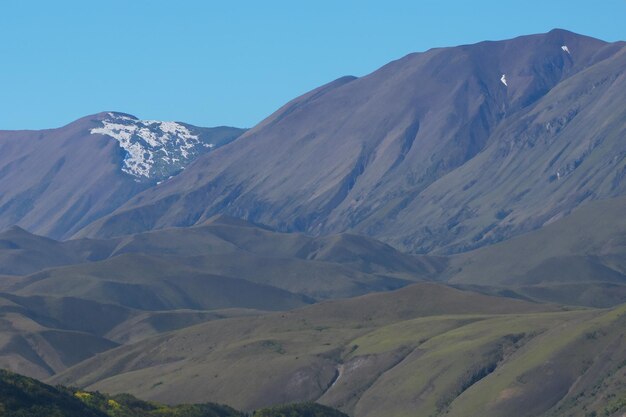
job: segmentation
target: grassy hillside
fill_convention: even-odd
[[[100,352],[110,349],[119,345],[105,336],[106,332],[129,318],[134,312],[117,306],[96,303],[71,298],[37,297],[21,297],[0,293],[0,366],[36,377],[45,377],[60,371]]]
[[[407,358],[411,358],[430,341],[442,340],[431,348],[437,350],[465,337],[474,338],[470,333],[452,337],[454,333],[473,324],[481,335],[475,349],[488,351],[500,343],[515,344],[507,341],[509,336],[524,332],[529,334],[550,328],[553,324],[590,317],[599,313],[590,311],[563,312],[554,307],[461,291],[434,284],[417,284],[397,291],[317,304],[303,309],[244,319],[227,319],[206,323],[118,348],[87,361],[54,378],[55,382],[70,383],[111,392],[129,391],[144,398],[157,398],[169,402],[193,402],[203,398],[216,398],[246,411],[273,404],[317,400],[352,414],[358,402],[366,402],[370,395],[366,393],[380,377],[404,369]],[[455,357],[443,355],[448,364],[441,363],[445,369],[460,361]],[[464,347],[458,355],[471,355],[470,345],[459,344]],[[386,394],[393,403],[397,391],[393,389]],[[517,330],[509,323],[519,321]],[[460,367],[460,379],[466,370]]]
[[[608,310],[545,311],[545,306],[463,292],[444,288],[451,306],[464,305],[464,311],[430,313],[427,300],[441,295],[424,283],[392,293],[371,295],[349,300],[324,303],[288,313],[277,313],[253,319],[230,319],[206,323],[111,350],[70,369],[52,380],[112,392],[129,391],[143,398],[160,399],[170,403],[199,401],[203,398],[214,398],[244,410],[251,410],[268,405],[302,401],[317,401],[354,416],[534,416],[603,415],[609,405],[624,413],[626,358],[626,306]],[[410,289],[424,293],[413,304],[402,302],[402,293]]]
[[[25,278],[22,285],[15,287],[10,291],[18,295],[29,296],[43,294],[58,296],[68,296],[105,303],[115,304],[130,308],[149,311],[168,310],[186,308],[205,310],[237,307],[273,310],[283,310],[303,306],[312,302],[310,298],[280,288],[235,277],[221,276],[190,267],[185,259],[179,259],[174,257],[138,254],[123,254],[104,261],[57,268],[41,272]]]
[[[96,354],[128,342],[137,340],[202,322],[230,317],[262,314],[255,310],[233,309],[206,311],[199,310],[141,311],[116,305],[69,297],[39,296],[23,297],[0,292],[0,367],[9,369],[40,378],[48,377]]]
[[[46,239],[51,254],[58,262],[29,265],[29,276],[2,280],[0,289],[22,295],[52,294],[79,297],[101,302],[109,302],[146,310],[157,310],[171,308],[210,308],[243,307],[276,310],[296,307],[306,302],[306,298],[322,299],[354,296],[371,292],[398,288],[413,282],[431,279],[437,271],[442,270],[445,262],[442,258],[405,255],[373,239],[352,235],[313,238],[298,234],[276,233],[236,219],[220,216],[201,226],[184,229],[169,229],[105,241],[79,241],[57,242]],[[15,257],[15,251],[0,249],[0,255]],[[20,231],[32,241],[39,242],[40,238]],[[246,301],[245,294],[265,294]],[[202,293],[202,297],[190,301],[185,298]],[[227,291],[236,291],[239,297],[232,297]],[[94,247],[99,248],[98,256],[93,255]],[[209,302],[208,294],[212,294],[214,300]],[[21,251],[29,249],[25,243]],[[178,287],[172,292],[171,285]]]
[[[451,257],[447,269],[439,278],[451,283],[466,285],[478,285],[503,289],[534,299],[570,304],[605,307],[626,302],[626,218],[626,197],[591,202],[563,218],[537,231],[494,245]]]

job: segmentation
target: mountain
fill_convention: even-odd
[[[242,133],[242,129],[224,127],[202,128],[175,122],[143,121],[127,114],[107,112],[85,117],[61,128],[36,131],[0,131],[0,230],[16,224],[32,232],[54,238],[67,238],[89,223],[111,212],[136,194],[178,173],[197,157],[232,141]]]
[[[533,230],[570,213],[585,201],[625,195],[626,150],[625,146],[626,48],[624,42],[608,43],[562,30],[554,30],[549,33],[410,54],[364,77],[343,77],[291,101],[234,142],[196,160],[182,173],[157,187],[138,194],[115,211],[81,230],[76,236],[109,237],[168,227],[198,225],[220,212],[283,230],[323,235],[349,231],[376,237],[403,251],[453,253],[473,249]]]
[[[56,383],[69,383],[113,393],[127,391],[146,399],[157,398],[171,403],[216,398],[245,410],[292,401],[315,401],[338,409],[352,416],[454,415],[515,416],[567,416],[595,412],[599,415],[620,416],[626,405],[623,388],[626,354],[623,337],[626,324],[626,311],[623,305],[612,310],[586,309],[567,310],[548,305],[488,296],[429,283],[421,283],[392,292],[372,294],[346,300],[334,300],[292,311],[241,319],[235,318],[209,322],[113,349],[71,368],[51,380]]]

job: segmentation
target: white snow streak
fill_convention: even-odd
[[[562,45],[564,46],[561,46],[561,49],[568,54],[570,54],[571,56],[569,49],[566,45]]]
[[[506,86],[508,86],[506,78],[506,75],[504,74],[503,73],[500,79],[501,82]]]

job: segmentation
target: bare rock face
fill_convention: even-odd
[[[428,50],[401,58],[362,78],[344,77],[293,100],[230,145],[203,156],[182,173],[166,183],[139,194],[117,210],[81,231],[79,236],[113,236],[170,226],[186,226],[200,223],[220,212],[284,230],[321,234],[352,231],[377,237],[403,250],[418,252],[458,252],[496,242],[541,226],[568,213],[587,200],[620,195],[626,191],[625,175],[626,51],[623,43],[610,43],[556,29],[546,34],[520,37],[511,40]]]

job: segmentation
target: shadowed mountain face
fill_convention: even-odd
[[[403,254],[389,246],[368,237],[345,234],[315,238],[300,234],[277,233],[227,216],[217,216],[203,225],[190,228],[173,228],[106,240],[77,239],[60,242],[36,236],[15,227],[0,234],[0,242],[5,242],[5,248],[0,248],[0,257],[4,265],[0,272],[6,276],[0,281],[0,289],[24,295],[78,296],[104,302],[113,301],[131,308],[149,309],[250,307],[270,310],[292,308],[317,299],[349,297],[375,291],[394,289],[416,281],[429,280],[445,267],[445,258]],[[245,304],[246,294],[250,295],[250,305]],[[272,302],[272,294],[279,298]]]
[[[141,121],[131,116],[119,113],[102,113],[86,117],[61,128],[38,131],[0,131],[0,230],[16,224],[38,234],[59,238],[68,237],[89,223],[111,212],[136,194],[179,172],[196,157],[235,139],[244,130],[231,128],[200,128],[173,122]]]
[[[611,44],[557,29],[551,33],[410,54],[362,78],[344,77],[292,101],[228,146],[198,159],[181,174],[158,187],[143,192],[110,215],[85,228],[79,235],[106,237],[171,226],[187,226],[203,222],[216,213],[225,213],[288,231],[303,231],[315,234],[355,231],[377,237],[403,250],[457,252],[492,243],[538,227],[569,212],[586,200],[624,194],[625,135],[626,50],[623,43]]]

